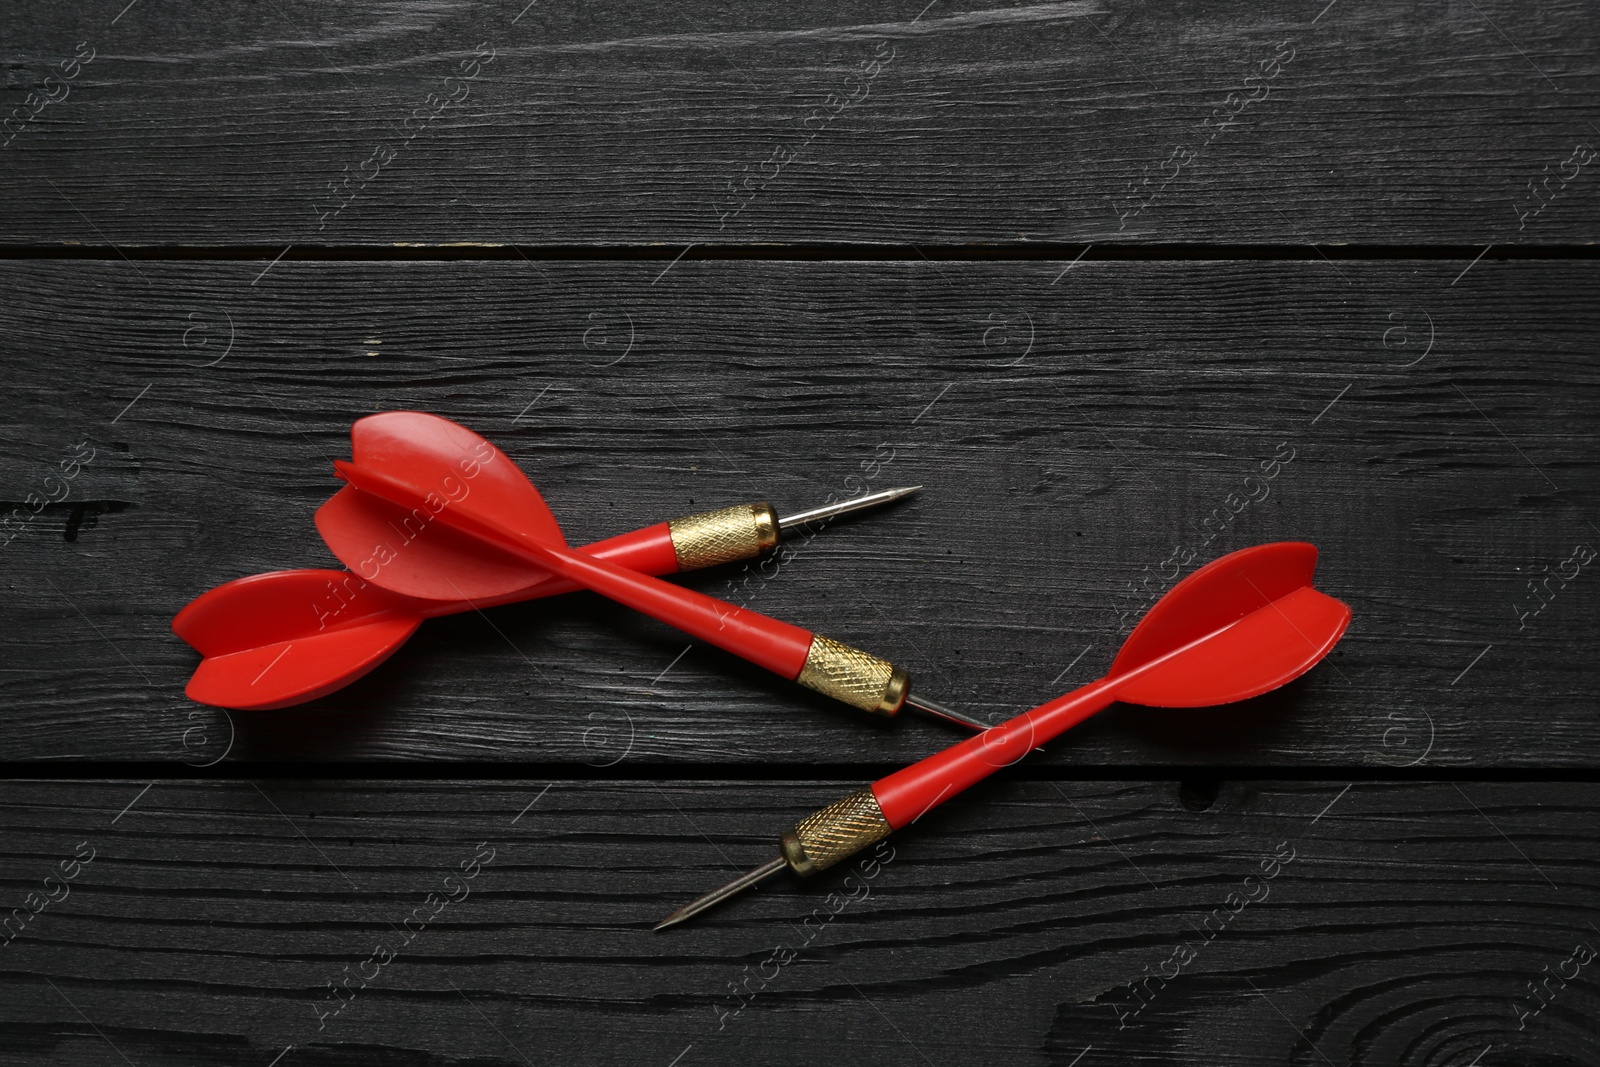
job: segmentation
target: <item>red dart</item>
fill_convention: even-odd
[[[341,491],[317,512],[317,527],[334,555],[363,578],[392,591],[426,599],[474,599],[501,596],[551,580],[566,579],[644,613],[747,660],[864,711],[890,717],[906,706],[976,731],[987,725],[927,700],[911,698],[907,672],[875,656],[792,625],[568,548],[556,521],[537,490],[505,455],[474,432],[441,417],[415,412],[391,412],[360,419],[352,429],[352,461],[334,464],[353,491]]]
[[[807,876],[829,867],[882,838],[1116,701],[1163,707],[1200,707],[1232,702],[1263,694],[1305,673],[1329,652],[1347,628],[1352,613],[1346,605],[1311,588],[1318,551],[1308,543],[1285,542],[1247,548],[1212,562],[1166,592],[1132,631],[1106,676],[892,774],[802,820],[780,840],[780,856],[670,915],[656,929],[676,924],[785,869]]]
[[[476,600],[431,600],[390,592],[347,571],[302,568],[255,575],[228,582],[197,597],[173,618],[172,629],[205,657],[186,687],[187,696],[200,703],[240,709],[280,708],[317,699],[364,676],[394,653],[425,619],[580,589],[576,584],[557,579]],[[581,552],[654,575],[686,571],[766,554],[784,536],[802,527],[901,498],[916,491],[915,487],[886,490],[782,517],[765,501],[687,516],[586,546]]]

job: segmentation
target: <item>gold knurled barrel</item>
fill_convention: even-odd
[[[771,505],[764,502],[734,506],[679,518],[669,521],[670,533],[680,570],[687,571],[754,557],[770,550],[777,545],[779,537],[778,517]]]
[[[892,664],[862,651],[820,635],[814,635],[804,667],[796,679],[800,684],[864,711],[887,716],[893,716],[904,703],[908,694],[909,680],[905,672]]]
[[[892,831],[872,791],[865,789],[848,796],[804,818],[780,839],[780,848],[785,859],[798,874],[808,876],[830,867],[865,847],[887,836]]]

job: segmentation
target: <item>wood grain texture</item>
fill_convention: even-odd
[[[562,4],[393,2],[214,4],[204,16],[156,1],[32,6],[9,13],[0,92],[0,244],[280,246],[423,244],[575,245],[804,242],[939,243],[1592,244],[1600,218],[1595,105],[1600,95],[1600,37],[1583,0],[1526,5],[1458,0],[1168,6],[1101,0],[963,7],[912,1],[862,10],[849,4]]]
[[[167,631],[172,614],[199,591],[248,572],[331,563],[310,525],[355,418],[376,410],[419,407],[461,420],[498,442],[540,485],[576,543],[698,509],[764,497],[795,509],[868,486],[927,485],[916,502],[803,540],[777,572],[721,570],[687,582],[901,661],[925,694],[997,720],[1099,675],[1125,626],[1173,577],[1229,550],[1274,539],[1309,539],[1323,548],[1319,584],[1355,607],[1354,628],[1327,664],[1281,694],[1217,712],[1113,709],[1043,759],[1078,766],[1594,767],[1600,743],[1592,653],[1600,611],[1591,566],[1561,584],[1577,546],[1596,546],[1597,266],[1583,262],[1111,263],[683,263],[279,263],[263,276],[255,263],[30,262],[1,265],[0,346],[9,388],[3,485],[14,502],[77,440],[97,445],[82,492],[40,516],[0,551],[6,589],[0,638],[8,759],[214,759],[224,752],[229,723],[180,695],[196,657]],[[395,660],[352,688],[307,709],[235,717],[234,758],[904,764],[951,740],[936,723],[873,724],[714,652],[590,597],[429,622]]]
[[[1526,1067],[1600,1063],[1597,629],[1600,349],[1600,28],[1582,0],[1388,0],[1278,5],[999,0],[986,6],[390,2],[179,5],[113,0],[8,11],[0,63],[0,1064],[503,1065],[902,1064]],[[201,590],[252,571],[332,563],[310,524],[357,417],[405,407],[440,412],[494,439],[537,482],[575,543],[715,506],[766,498],[787,510],[890,485],[925,484],[917,500],[792,542],[779,562],[678,579],[887,656],[910,668],[919,692],[996,720],[1097,676],[1142,608],[1201,562],[1254,542],[1304,538],[1322,547],[1319,586],[1353,605],[1355,626],[1325,665],[1275,695],[1224,710],[1117,708],[811,883],[786,876],[687,926],[652,934],[664,913],[772,855],[778,833],[812,810],[954,739],[932,722],[875,723],[587,594],[427,622],[398,657],[339,695],[291,711],[222,714],[181,695],[197,657],[169,632],[171,615]]]
[[[6,908],[19,907],[67,857],[94,855],[0,950],[6,1064],[131,1063],[381,1063],[394,1065],[812,1063],[1055,1064],[1314,1064],[1463,1064],[1573,1063],[1595,1061],[1600,994],[1593,968],[1565,961],[1600,938],[1591,925],[1600,861],[1591,830],[1600,794],[1594,785],[1227,782],[1206,811],[1187,810],[1172,783],[1027,783],[1011,778],[988,784],[885,843],[874,864],[855,863],[806,883],[788,877],[670,934],[649,927],[681,900],[770,855],[775,832],[842,791],[839,783],[490,782],[12,782],[0,793]],[[1195,952],[1171,981],[1143,983],[1183,944]],[[1527,987],[1560,970],[1570,977],[1537,1002]],[[354,978],[341,1011],[327,985]],[[368,964],[384,941],[395,957]]]

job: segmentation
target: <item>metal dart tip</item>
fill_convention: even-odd
[[[922,712],[933,717],[979,732],[991,729],[989,724],[963,714],[936,702],[919,697],[908,696],[905,702],[905,706]]]
[[[653,928],[658,931],[686,920],[706,910],[779,872],[788,868],[788,862],[780,856],[744,874],[720,888],[697,899],[674,912]]]
[[[843,515],[889,503],[920,491],[923,486],[913,486],[888,489],[796,513],[779,519],[779,530],[783,532],[810,523],[825,521]]]

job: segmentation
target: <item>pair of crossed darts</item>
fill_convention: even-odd
[[[390,412],[361,419],[352,427],[352,461],[334,463],[346,484],[315,515],[321,537],[349,571],[290,570],[238,579],[199,596],[175,616],[172,629],[204,656],[186,690],[197,702],[247,709],[279,708],[323,696],[378,667],[429,617],[587,588],[862,711],[891,717],[907,706],[979,733],[804,818],[780,839],[779,856],[669,916],[657,929],[679,922],[786,868],[808,876],[838,863],[1116,701],[1167,707],[1205,707],[1260,695],[1303,674],[1324,657],[1348,627],[1351,609],[1311,587],[1318,552],[1310,543],[1284,542],[1243,549],[1204,566],[1161,596],[1129,635],[1106,676],[993,727],[929,700],[912,697],[907,672],[877,657],[790,624],[660,580],[658,576],[770,552],[784,530],[913,492],[895,489],[782,519],[768,504],[745,505],[670,521],[573,550],[538,491],[502,451],[463,426],[423,412]]]

